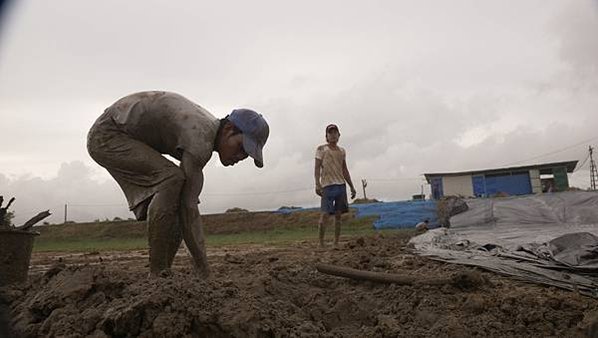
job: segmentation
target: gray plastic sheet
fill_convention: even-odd
[[[432,230],[411,239],[415,253],[435,259],[453,263],[476,266],[531,282],[549,285],[571,290],[576,290],[585,295],[598,297],[598,192],[562,192],[516,197],[466,200],[470,210],[450,218],[451,228],[440,228]]]

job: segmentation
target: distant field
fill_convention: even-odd
[[[319,215],[318,211],[298,211],[287,215],[268,212],[247,212],[206,215],[201,216],[207,236],[207,244],[213,246],[244,244],[261,244],[276,245],[303,240],[314,240],[318,239],[317,226]],[[146,222],[128,221],[118,222],[74,223],[36,227],[41,234],[35,239],[34,252],[55,251],[97,251],[147,249]],[[360,218],[356,218],[353,211],[343,217],[342,236],[356,236],[376,233],[373,228],[374,216]],[[334,231],[331,222],[327,230],[327,239],[331,239]]]

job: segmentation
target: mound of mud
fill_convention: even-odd
[[[598,326],[598,301],[569,292],[522,283],[472,268],[436,262],[410,254],[406,247],[406,238],[394,236],[352,238],[339,249],[318,249],[314,243],[305,242],[283,248],[230,248],[210,254],[213,276],[208,280],[199,280],[191,271],[188,257],[177,257],[173,274],[149,279],[146,264],[138,260],[128,261],[126,265],[107,260],[79,265],[67,261],[31,278],[26,286],[0,289],[0,308],[9,307],[12,315],[11,322],[17,336],[30,337],[137,337],[388,337],[397,336],[420,337],[460,337],[471,336],[514,337],[581,336]],[[451,279],[455,282],[444,285],[410,285],[382,284],[323,275],[314,269],[317,262],[370,271],[426,278],[430,277]]]
[[[193,332],[206,337],[237,336],[291,336],[297,328],[289,314],[295,312],[288,304],[281,303],[265,304],[252,295],[241,289],[229,280],[201,280],[190,274],[179,272],[160,278],[149,278],[143,273],[131,273],[102,266],[85,266],[81,267],[67,267],[51,276],[47,274],[33,283],[41,286],[27,291],[27,299],[16,306],[13,312],[17,315],[13,320],[17,330],[30,337],[72,335],[103,337],[107,336],[120,337],[150,336],[163,337],[167,336],[180,337]],[[313,328],[315,333],[324,332],[319,328]]]

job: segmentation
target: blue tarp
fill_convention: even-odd
[[[397,228],[413,228],[418,223],[428,219],[431,226],[437,226],[438,222],[436,212],[436,202],[432,200],[427,201],[414,201],[386,202],[363,204],[354,204],[349,207],[357,209],[357,217],[362,217],[374,215],[380,216],[374,223],[374,228],[378,229]]]
[[[436,202],[432,200],[426,201],[411,201],[389,202],[383,202],[363,204],[351,204],[350,207],[357,210],[356,217],[376,216],[380,216],[374,223],[374,229],[404,228],[414,228],[416,224],[428,219],[431,228],[436,227],[438,223],[436,211]],[[287,214],[298,211],[315,210],[319,210],[319,208],[300,208],[295,207],[291,208],[281,208],[273,212]]]

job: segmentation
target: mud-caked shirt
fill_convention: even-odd
[[[152,91],[133,94],[122,98],[106,109],[104,115],[100,118],[110,118],[124,132],[133,138],[146,144],[163,154],[167,154],[181,161],[183,152],[188,152],[204,166],[212,156],[215,140],[220,121],[205,109],[182,96],[175,93],[160,91]]]
[[[149,202],[156,193],[172,185],[173,179],[181,179],[182,169],[161,155],[167,154],[181,161],[184,153],[190,154],[198,168],[203,168],[212,156],[216,136],[221,122],[203,108],[178,94],[160,91],[134,93],[119,100],[105,110],[91,128],[88,134],[87,148],[90,155],[96,162],[105,168],[118,183],[127,197],[130,210],[134,211],[138,220],[146,219]]]
[[[338,146],[334,148],[326,144],[317,147],[316,151],[315,158],[321,161],[320,182],[322,187],[324,187],[332,185],[345,184],[345,180],[343,174],[343,165],[346,158],[346,154],[343,148]]]

